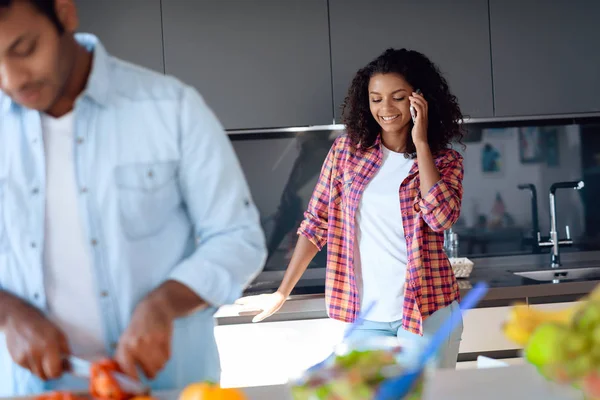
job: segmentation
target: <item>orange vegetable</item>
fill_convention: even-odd
[[[217,384],[206,382],[199,382],[187,386],[180,394],[178,400],[247,400],[247,398],[241,390],[233,388],[222,388]]]
[[[119,387],[118,383],[112,375],[111,372],[121,372],[121,371],[118,365],[114,360],[109,359],[105,359],[92,364],[89,390],[91,395],[95,398],[101,400],[128,400],[135,396],[125,392]]]
[[[97,400],[157,400],[150,396],[137,396],[123,391],[116,380],[112,375],[113,372],[122,372],[116,362],[110,359],[104,359],[92,364],[90,375],[89,391],[92,397]],[[80,396],[68,391],[56,391],[42,394],[36,397],[35,400],[88,400],[88,397]]]

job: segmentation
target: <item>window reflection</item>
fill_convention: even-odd
[[[565,225],[569,226],[574,245],[560,251],[600,250],[600,208],[593,203],[600,198],[600,123],[581,124],[547,125],[547,124],[501,127],[490,125],[466,125],[468,132],[464,140],[465,148],[459,145],[454,146],[464,157],[464,190],[461,217],[452,229],[459,235],[459,255],[473,258],[503,255],[529,254],[537,251],[547,253],[547,248],[541,249],[537,246],[536,221],[543,239],[549,235],[550,224],[548,192],[551,184],[558,181],[584,180],[584,190],[557,191],[558,225],[560,238],[566,236]],[[321,132],[232,135],[231,139],[241,162],[260,213],[268,244],[269,257],[264,270],[285,270],[297,239],[296,232],[317,180],[323,162],[334,140],[341,132]],[[325,268],[326,251],[321,251],[308,268]],[[537,196],[537,222],[532,206],[533,191]]]

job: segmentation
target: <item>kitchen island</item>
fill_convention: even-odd
[[[544,379],[529,365],[495,368],[456,371],[452,370],[439,370],[431,378],[426,385],[423,400],[527,400],[584,400],[581,392],[568,387],[561,387]],[[247,388],[246,392],[250,400],[292,400],[289,391],[285,385]]]
[[[547,381],[542,377],[529,365],[495,368],[464,370],[438,370],[431,378],[426,385],[423,400],[528,400],[583,400],[583,396],[580,391],[567,387],[562,387]],[[284,385],[248,388],[244,389],[251,400],[292,400],[288,388]]]
[[[507,400],[583,400],[582,392],[566,387],[561,387],[547,381],[542,377],[529,365],[466,370],[439,370],[434,372],[425,387],[424,400]],[[242,388],[250,400],[292,400],[290,393],[286,385],[277,385],[261,386]],[[153,394],[158,400],[176,400],[180,391],[171,391],[167,392],[157,392]],[[31,398],[20,397],[22,398],[8,398],[0,400],[35,400]]]
[[[465,370],[438,370],[431,376],[426,385],[424,395],[424,400],[546,400],[583,400],[583,396],[580,391],[567,387],[562,387],[547,381],[536,372],[534,368],[528,365]],[[244,389],[250,400],[292,400],[290,393],[286,385],[274,385],[261,387],[250,387]],[[161,395],[161,400],[176,400],[176,394],[170,393],[163,397]]]

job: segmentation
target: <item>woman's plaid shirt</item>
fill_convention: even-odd
[[[459,289],[449,261],[443,250],[443,231],[451,227],[459,217],[462,197],[463,158],[456,150],[447,149],[433,155],[441,178],[424,197],[421,196],[417,159],[399,189],[400,207],[407,244],[408,258],[403,310],[403,329],[422,335],[422,321],[437,310],[459,299]],[[319,178],[298,233],[305,236],[321,250],[327,244],[326,299],[328,313],[331,318],[347,322],[354,321],[360,310],[360,301],[353,264],[355,233],[355,216],[363,191],[383,163],[380,138],[372,147],[354,149],[345,134],[336,139],[323,165]]]

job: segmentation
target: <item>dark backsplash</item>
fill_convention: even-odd
[[[452,229],[459,234],[460,250],[458,255],[470,258],[533,253],[534,249],[532,238],[531,192],[517,187],[523,184],[532,184],[536,187],[539,223],[542,236],[549,236],[549,208],[548,191],[551,184],[558,181],[584,180],[585,186],[581,191],[565,190],[557,192],[558,228],[561,237],[565,237],[565,225],[569,225],[574,245],[564,252],[600,250],[600,207],[593,205],[600,197],[600,122],[593,121],[580,124],[550,125],[543,123],[510,126],[488,125],[466,125],[468,132],[463,142],[465,147],[457,144],[453,147],[464,156],[465,175],[463,182],[464,190],[461,217]],[[342,132],[336,131],[315,131],[317,132],[234,135],[230,137],[244,170],[256,203],[259,209],[269,248],[269,256],[264,271],[285,270],[297,239],[296,232],[317,180],[322,164],[333,141]],[[310,268],[324,268],[326,252],[322,250],[311,263]]]

